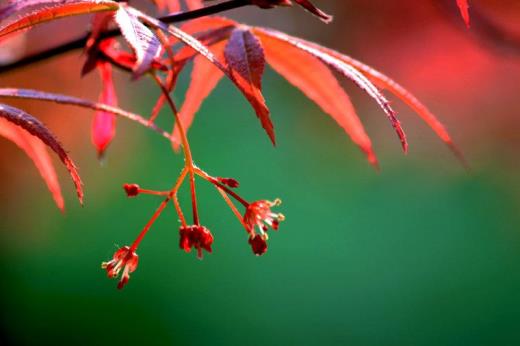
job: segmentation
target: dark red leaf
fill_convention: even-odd
[[[43,123],[29,114],[21,110],[4,104],[0,104],[0,117],[24,129],[32,135],[37,137],[57,154],[60,159],[66,167],[70,174],[75,185],[77,193],[80,203],[83,203],[83,195],[82,183],[78,172],[76,166],[62,146],[51,132],[46,127]]]
[[[262,94],[262,78],[265,67],[265,61],[264,52],[260,41],[256,38],[252,32],[247,29],[237,28],[232,33],[225,49],[225,57],[233,78],[244,93],[246,97],[253,106],[263,126],[274,145],[275,143],[275,138],[273,125],[270,118],[270,113],[265,103],[265,100]]]
[[[53,198],[58,208],[63,211],[64,209],[64,201],[55,169],[44,143],[39,139],[32,135],[20,127],[9,122],[5,119],[0,118],[0,136],[4,137],[13,142],[25,152],[34,163],[52,195]]]
[[[207,59],[224,73],[246,97],[256,111],[263,111],[260,115],[257,113],[273,142],[274,140],[274,132],[270,123],[270,119],[267,117],[269,113],[262,109],[261,105],[259,105],[257,101],[251,103],[250,95],[248,95],[248,90],[243,89],[243,85],[236,80],[234,76],[226,66],[215,57],[207,47],[194,37],[179,29],[174,26],[169,26],[143,13],[139,13],[139,17],[148,24],[171,34],[185,44],[189,46]],[[270,131],[267,129],[271,128]]]

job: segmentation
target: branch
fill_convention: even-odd
[[[36,63],[68,52],[73,50],[82,48],[86,45],[87,41],[90,36],[90,31],[85,35],[77,39],[65,43],[59,46],[55,47],[39,52],[24,56],[17,60],[5,65],[0,65],[0,74]],[[178,12],[173,14],[158,18],[162,22],[170,24],[199,18],[252,4],[249,0],[230,0],[225,2],[186,12]],[[121,34],[120,30],[117,28],[106,32],[101,35],[101,38],[115,37]]]

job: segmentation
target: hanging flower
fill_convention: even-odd
[[[118,284],[118,289],[121,289],[128,283],[130,276],[129,274],[135,271],[137,267],[138,263],[138,256],[129,246],[124,246],[115,252],[113,259],[107,262],[102,262],[102,268],[106,270],[108,277],[113,278],[117,278],[122,268],[123,272],[121,278]]]
[[[206,227],[198,225],[193,225],[189,226],[185,226],[181,227],[179,231],[180,235],[179,247],[189,254],[192,248],[196,248],[198,258],[202,259],[203,255],[202,250],[205,250],[209,253],[213,252],[211,246],[213,242],[214,238],[210,231]]]

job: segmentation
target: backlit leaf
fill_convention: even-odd
[[[105,11],[114,11],[118,9],[120,5],[116,2],[107,0],[92,0],[88,1],[78,1],[47,7],[37,9],[32,12],[23,15],[19,18],[0,26],[0,37],[4,36],[17,31],[32,27],[32,26],[60,18],[71,16],[80,15]]]
[[[423,120],[437,135],[441,140],[445,142],[462,164],[467,167],[467,163],[460,149],[456,146],[448,132],[444,126],[432,112],[412,94],[402,86],[387,76],[365,64],[349,56],[340,53],[331,49],[306,41],[307,44],[354,67],[362,73],[376,85],[380,88],[387,90],[400,99],[419,115]]]
[[[187,132],[192,123],[196,113],[199,109],[202,103],[209,95],[217,85],[224,75],[222,72],[206,59],[202,56],[198,56],[194,59],[189,88],[186,93],[185,99],[179,114],[180,119],[186,132]],[[212,50],[219,59],[223,59],[224,54],[225,42],[222,42],[212,47]],[[178,125],[176,123],[173,133],[173,137],[180,140],[180,135]],[[173,146],[175,150],[179,149],[179,144],[174,144]]]
[[[76,166],[65,150],[52,133],[48,130],[46,126],[33,116],[21,110],[4,104],[0,104],[0,118],[4,118],[11,123],[21,127],[32,135],[37,137],[51,149],[55,152],[66,167],[73,180],[80,203],[83,203],[83,195],[82,183],[78,172]]]
[[[317,104],[338,123],[367,156],[370,163],[377,166],[377,159],[372,147],[372,144],[348,96],[330,70],[322,61],[310,54],[297,48],[289,43],[264,35],[259,35],[263,45],[267,61],[270,66]]]
[[[104,111],[97,111],[93,119],[92,126],[92,141],[98,153],[98,157],[102,157],[105,151],[115,136],[116,128],[116,116],[112,113]],[[98,66],[102,82],[102,91],[98,102],[112,106],[117,106],[117,98],[112,76],[112,67],[109,63],[103,62],[105,63],[99,63]]]
[[[367,77],[351,65],[324,51],[317,48],[318,46],[303,40],[298,39],[277,31],[257,28],[258,31],[264,34],[286,42],[316,57],[335,70],[353,81],[361,89],[374,99],[387,116],[395,130],[400,140],[404,151],[406,152],[408,148],[405,134],[396,116],[396,112],[392,108],[388,100]]]
[[[53,165],[50,157],[43,142],[20,127],[9,122],[5,119],[0,118],[0,136],[1,136],[13,142],[26,153],[35,165],[46,184],[58,208],[63,211],[64,209],[64,201],[56,172]]]

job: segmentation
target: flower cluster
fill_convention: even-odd
[[[179,218],[181,225],[179,229],[179,248],[188,253],[195,249],[199,259],[203,259],[203,252],[212,253],[212,246],[215,238],[208,228],[200,224],[195,188],[195,176],[202,178],[213,185],[222,196],[248,234],[248,241],[255,255],[260,256],[267,252],[268,229],[278,230],[280,222],[284,220],[283,214],[273,212],[272,208],[280,205],[281,201],[277,199],[273,201],[263,200],[248,202],[232,189],[239,187],[239,182],[232,178],[224,178],[211,176],[197,167],[188,165],[182,171],[173,188],[169,191],[159,191],[144,189],[136,184],[124,184],[123,188],[128,197],[134,197],[142,195],[150,195],[161,196],[165,198],[131,246],[126,246],[116,251],[112,260],[103,263],[102,268],[106,270],[109,278],[117,278],[122,270],[121,278],[118,284],[118,288],[123,288],[129,280],[130,275],[137,267],[138,257],[135,251],[155,221],[165,208],[172,202]],[[178,191],[188,175],[191,190],[193,223],[188,225],[177,196]],[[231,199],[233,199],[244,207],[244,212],[240,213]]]

